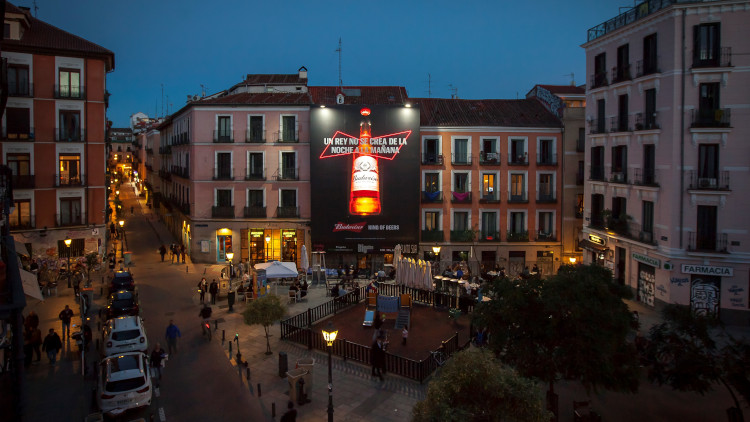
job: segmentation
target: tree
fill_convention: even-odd
[[[715,317],[697,315],[686,305],[667,305],[662,312],[663,322],[652,327],[649,333],[646,355],[651,363],[648,375],[648,379],[661,385],[666,384],[677,390],[697,392],[702,395],[711,390],[716,383],[723,384],[732,397],[738,413],[741,406],[734,390],[743,397],[746,403],[750,403],[750,346],[747,342],[734,338],[723,331],[721,324]],[[721,348],[716,340],[726,338],[726,344]]]
[[[282,318],[286,315],[286,307],[281,301],[278,296],[268,294],[251,301],[243,312],[244,322],[248,325],[262,325],[264,329],[267,342],[267,349],[266,354],[270,356],[271,352],[269,337],[269,326]]]
[[[85,256],[86,265],[85,270],[86,268],[86,278],[88,281],[88,283],[91,283],[90,275],[91,271],[96,264],[97,264],[99,260],[99,256],[97,252],[91,252]]]
[[[493,354],[482,349],[468,349],[454,355],[429,384],[426,399],[415,404],[412,417],[412,422],[448,421],[548,421],[550,416],[544,408],[541,390],[533,381],[522,377],[515,371],[504,366],[494,358]]]
[[[560,379],[577,380],[589,391],[601,387],[612,391],[636,392],[638,384],[638,364],[635,348],[626,340],[632,329],[633,316],[622,299],[630,296],[628,289],[613,282],[611,271],[600,266],[562,265],[554,276],[542,281],[537,275],[526,279],[495,279],[488,293],[493,300],[479,304],[475,309],[472,322],[477,327],[487,328],[491,335],[489,345],[504,362],[515,367],[521,375],[542,380],[549,385],[548,398],[554,397],[554,383]]]

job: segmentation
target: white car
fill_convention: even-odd
[[[128,352],[101,360],[97,391],[97,403],[102,413],[111,416],[120,415],[127,410],[150,405],[152,398],[152,386],[149,374],[148,360],[145,354],[140,352]]]
[[[138,316],[122,316],[108,320],[103,329],[103,349],[104,357],[126,352],[138,351],[145,352],[148,350],[148,342],[142,319]]]

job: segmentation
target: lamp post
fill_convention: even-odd
[[[265,238],[266,246],[265,253],[266,257],[266,261],[267,263],[269,259],[268,256],[268,251],[270,244],[271,238],[270,236],[266,236]]]
[[[71,276],[70,265],[71,247],[72,239],[70,239],[67,235],[64,241],[65,246],[66,244],[67,252],[67,262],[68,284],[68,288],[72,288]]]
[[[120,245],[121,257],[123,257],[124,247],[124,230],[123,228],[124,224],[124,220],[120,219],[122,220],[117,221],[120,227],[120,234],[121,238]]]
[[[232,265],[232,261],[234,254],[231,250],[226,252],[226,259],[228,263],[227,276],[229,280],[229,286],[231,291],[232,285],[232,275],[231,277],[232,271],[231,272]]]
[[[338,332],[333,326],[332,322],[329,322],[326,328],[322,330],[322,333],[326,342],[328,351],[328,422],[333,422],[333,413],[334,413],[332,397],[332,347]]]
[[[441,245],[436,244],[432,247],[433,255],[434,253],[436,263],[439,264],[440,258]]]

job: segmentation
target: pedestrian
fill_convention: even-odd
[[[372,345],[371,350],[371,354],[372,376],[378,376],[382,382],[383,380],[384,369],[385,363],[385,352],[383,346],[382,337],[379,337]]]
[[[159,249],[159,252],[161,256],[161,261],[163,262],[165,261],[166,249],[164,245],[162,244]]]
[[[39,324],[39,318],[37,314],[32,310],[29,314],[25,319],[24,324],[25,327],[33,329],[38,328]]]
[[[42,344],[42,335],[41,331],[38,327],[36,328],[32,328],[31,339],[31,345],[33,350],[36,355],[36,362],[39,362],[41,359],[41,353],[40,348]]]
[[[402,330],[402,345],[404,345],[404,347],[407,343],[408,333],[408,327],[405,325]]]
[[[216,304],[216,296],[218,292],[219,288],[218,284],[214,278],[209,287],[209,291],[211,298],[211,304]]]
[[[24,366],[25,368],[29,368],[31,366],[33,354],[32,337],[32,331],[30,328],[26,327],[23,334],[23,344]]]
[[[71,319],[74,314],[73,310],[69,308],[69,305],[65,305],[65,307],[59,314],[59,318],[62,322],[62,337],[65,338],[67,333],[67,338],[71,337],[70,336],[70,329]]]
[[[174,263],[175,253],[175,246],[173,242],[169,247],[170,258],[170,262],[173,263]]]
[[[167,340],[169,354],[177,354],[177,338],[181,337],[181,333],[178,327],[174,323],[171,319],[166,331],[165,336]]]
[[[287,406],[288,410],[283,414],[280,420],[280,422],[295,422],[296,420],[297,415],[297,411],[294,407],[294,403],[292,401],[288,401],[288,405]]]
[[[158,373],[158,379],[161,380],[162,374],[161,368],[163,367],[163,363],[167,357],[167,353],[161,348],[160,343],[156,343],[155,347],[152,352],[150,356],[151,372],[151,377],[157,377]]]
[[[58,352],[62,347],[62,343],[60,338],[54,330],[53,328],[50,328],[48,334],[45,338],[42,346],[42,350],[46,351],[51,365],[56,365],[56,357]]]
[[[180,244],[180,248],[181,260],[183,264],[186,262],[186,249],[184,245],[185,244],[181,245]]]
[[[134,206],[131,206],[130,209],[131,215],[134,215]]]
[[[204,303],[205,294],[208,288],[208,284],[205,277],[202,277],[197,286],[200,297],[200,303]]]

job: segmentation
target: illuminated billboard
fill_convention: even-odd
[[[351,106],[314,107],[311,111],[311,171],[312,241],[314,249],[330,251],[365,252],[390,252],[396,244],[417,244],[419,236],[419,201],[420,197],[419,148],[419,109],[400,106]]]

